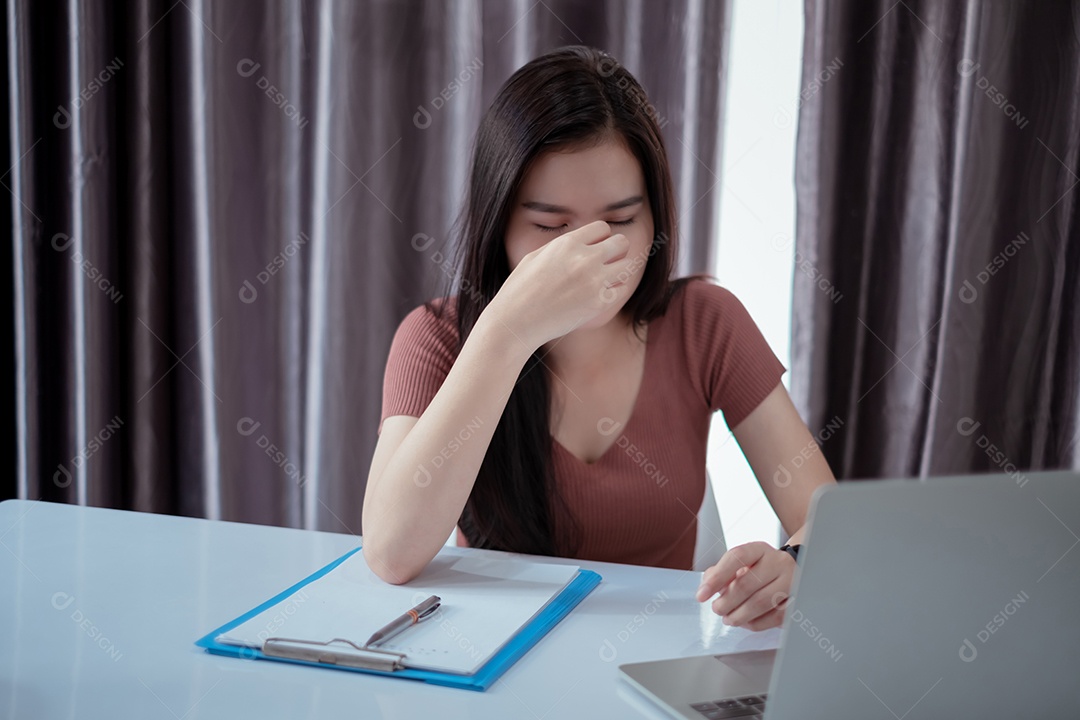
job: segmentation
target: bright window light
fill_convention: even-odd
[[[718,249],[713,274],[744,303],[779,359],[790,369],[791,296],[794,261],[795,192],[794,187],[795,142],[800,90],[804,7],[796,0],[779,0],[773,4],[752,0],[734,0],[732,14],[723,145],[722,190],[719,195]],[[707,462],[728,547],[760,539],[775,544],[780,534],[780,524],[739,447],[719,415],[713,421]]]

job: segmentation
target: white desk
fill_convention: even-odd
[[[604,582],[486,693],[432,686],[417,682],[263,661],[256,662],[210,655],[192,645],[197,638],[259,604],[359,544],[355,536],[25,501],[0,502],[0,718],[43,720],[55,718],[174,718],[186,720],[201,718],[476,718],[658,717],[658,713],[616,678],[619,663],[776,646],[779,632],[752,633],[723,626],[709,610],[692,600],[701,574],[603,563],[579,563],[602,574]],[[451,548],[452,553],[491,552]]]

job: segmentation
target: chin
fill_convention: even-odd
[[[625,317],[625,311],[626,303],[619,304],[608,309],[588,322],[581,325],[579,329],[584,329],[588,330],[603,327],[619,317]]]

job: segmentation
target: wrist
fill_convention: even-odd
[[[779,548],[780,551],[790,555],[795,562],[798,563],[799,552],[801,549],[801,544],[787,545],[787,544]]]
[[[489,350],[499,353],[516,364],[523,366],[539,346],[524,330],[514,327],[495,305],[494,300],[481,313],[469,337],[470,341],[474,336]]]

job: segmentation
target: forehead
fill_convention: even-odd
[[[519,202],[535,201],[558,205],[585,212],[592,211],[631,196],[644,194],[644,180],[640,163],[623,141],[612,139],[595,145],[549,152],[537,157],[524,177],[519,194]]]

